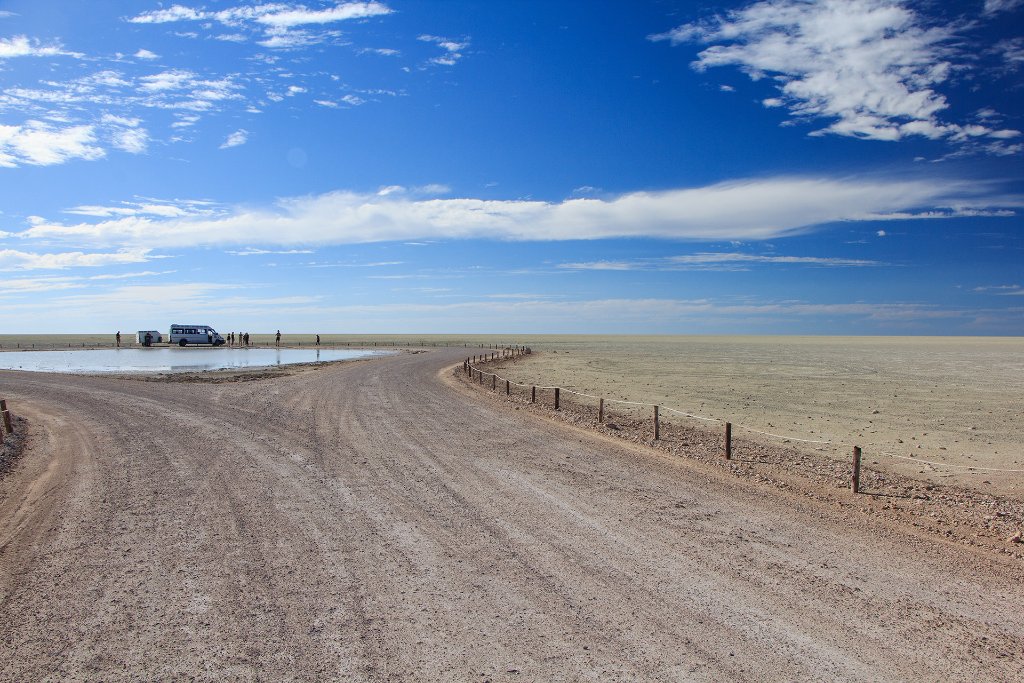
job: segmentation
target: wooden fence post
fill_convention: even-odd
[[[599,423],[604,423],[604,414],[605,402],[604,398],[600,398],[599,407]]]
[[[560,407],[560,388],[555,387],[554,392],[554,409],[559,411]]]
[[[483,374],[485,374],[481,371],[478,371],[479,382],[482,386],[483,382]]]
[[[492,374],[492,391],[496,390],[496,380],[497,376],[496,374]]]
[[[659,410],[660,406],[656,405],[654,407],[654,440],[660,440],[660,427]]]
[[[11,414],[9,410],[2,410],[3,417],[4,427],[7,433],[13,433],[13,427],[12,423]]]
[[[506,396],[510,395],[510,381],[506,379],[505,385],[506,391]]]
[[[532,386],[531,389],[531,403],[536,403],[536,386]]]
[[[732,453],[732,426],[731,422],[725,422],[725,459],[730,461]]]
[[[861,461],[862,450],[859,446],[855,446],[853,450],[853,469],[851,483],[851,489],[854,494],[860,493],[859,492]]]

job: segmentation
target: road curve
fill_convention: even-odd
[[[1019,565],[864,520],[851,524],[842,511],[730,478],[716,470],[560,426],[478,398],[444,381],[440,373],[463,358],[460,350],[442,349],[333,365],[264,380],[215,384],[0,372],[0,392],[29,424],[29,447],[0,488],[0,681],[58,680],[655,681],[785,680],[1024,680],[1024,592]]]

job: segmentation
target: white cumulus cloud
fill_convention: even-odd
[[[829,133],[875,140],[898,140],[911,135],[962,142],[981,137],[1004,139],[1019,135],[1019,131],[953,123],[939,117],[950,108],[947,99],[937,88],[947,82],[957,68],[952,59],[956,54],[954,29],[948,26],[930,26],[905,3],[898,0],[766,0],[748,5],[707,22],[687,23],[667,32],[650,36],[651,41],[667,40],[674,44],[697,42],[711,45],[701,52],[692,66],[698,70],[730,65],[739,67],[753,79],[771,78],[777,85],[780,96],[763,99],[764,107],[786,106],[798,118],[822,118],[832,122],[815,134]]]
[[[45,166],[59,164],[75,159],[93,160],[104,156],[105,152],[98,144],[94,125],[79,125],[60,128],[41,121],[31,120],[22,125],[0,125],[0,167],[14,167],[24,164]]]

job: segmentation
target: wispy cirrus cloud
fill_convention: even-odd
[[[714,270],[723,271],[747,270],[756,265],[775,265],[821,267],[864,267],[885,265],[880,262],[871,260],[827,257],[793,256],[770,254],[755,254],[732,252],[701,252],[694,254],[624,261],[609,261],[575,262],[559,264],[557,268],[569,270],[628,271]]]
[[[380,2],[346,2],[322,9],[313,9],[299,3],[273,3],[251,6],[239,6],[213,11],[178,5],[163,9],[144,12],[127,20],[134,24],[156,24],[186,22],[217,22],[230,28],[247,32],[230,34],[232,40],[237,41],[249,37],[265,47],[272,49],[292,49],[320,43],[338,34],[328,31],[314,32],[305,29],[314,26],[319,26],[392,14],[392,9]]]
[[[220,145],[220,149],[225,149],[244,145],[248,140],[249,132],[243,128],[230,134],[225,141],[225,142]]]
[[[467,48],[469,44],[468,40],[455,41],[444,37],[426,34],[418,36],[418,40],[438,45],[443,51],[442,55],[430,59],[429,63],[438,65],[451,66],[455,65],[463,56],[463,51]]]
[[[403,192],[358,193],[343,191],[278,200],[274,207],[226,209],[214,217],[156,217],[137,215],[74,224],[40,221],[18,234],[20,238],[151,248],[192,246],[251,245],[284,247],[432,239],[492,239],[540,241],[645,237],[684,240],[763,240],[802,233],[836,221],[874,220],[877,214],[928,210],[951,206],[984,210],[1022,206],[1024,198],[1000,195],[989,184],[944,178],[877,178],[855,179],[779,177],[654,192],[635,192],[605,199],[575,198],[559,202],[462,198],[415,197]]]
[[[145,271],[122,273],[111,273],[89,276],[83,279],[93,281],[123,280],[130,279],[134,279],[173,274],[177,272],[176,270],[165,270],[163,271]]]
[[[685,265],[696,264],[769,264],[802,265],[826,267],[861,267],[883,265],[879,262],[870,260],[827,257],[794,256],[767,254],[755,254],[728,252],[703,252],[695,254],[669,257],[668,262]]]
[[[8,38],[0,38],[0,60],[22,57],[39,57],[66,56],[80,59],[84,57],[82,53],[67,51],[58,43],[42,44],[39,40],[23,35],[19,35]]]
[[[333,7],[320,10],[310,9],[298,3],[278,3],[251,6],[241,6],[214,11],[208,11],[174,4],[169,8],[144,12],[128,19],[131,23],[144,24],[190,21],[216,21],[229,26],[241,26],[252,23],[268,26],[291,27],[302,25],[330,23],[390,14],[392,10],[381,2],[356,2],[338,3]]]
[[[116,69],[103,69],[93,73],[66,81],[50,80],[39,83],[37,87],[9,87],[0,91],[0,110],[51,114],[56,107],[65,115],[77,114],[80,118],[82,109],[90,105],[104,108],[138,112],[147,109],[188,110],[204,112],[215,109],[220,102],[244,100],[243,86],[234,75],[211,78],[201,76],[190,70],[172,69],[133,76]],[[123,117],[137,117],[139,113],[129,114],[121,113]]]
[[[70,277],[54,277],[25,278],[5,278],[3,288],[0,292],[0,298],[8,298],[12,295],[30,294],[79,288],[86,286],[82,279]]]
[[[115,274],[110,273],[88,276],[45,276],[22,278],[4,278],[4,286],[0,291],[0,298],[10,298],[14,296],[72,289],[80,289],[91,285],[89,284],[104,281],[114,281],[145,278],[171,274],[177,271],[145,271]],[[22,268],[17,270],[30,270]]]
[[[656,269],[653,262],[649,260],[615,261],[604,260],[599,261],[579,262],[574,262],[558,264],[558,268],[570,270],[618,271],[651,270]]]
[[[1014,10],[1024,5],[1024,0],[985,0],[983,11],[987,14],[996,14],[1002,12],[1006,12]]]
[[[964,64],[954,61],[960,56],[955,26],[929,25],[901,0],[824,0],[816,3],[799,0],[759,1],[708,21],[684,24],[666,32],[649,36],[654,41],[710,44],[691,65],[700,72],[717,66],[737,66],[755,80],[769,78],[778,84],[778,96],[764,99],[765,107],[786,107],[797,119],[828,119],[833,122],[813,133],[892,141],[917,136],[966,144],[984,142],[984,148],[996,154],[1009,148],[1004,141],[1020,136],[1019,130],[991,127],[979,121],[956,123],[940,118],[951,106],[939,89]]]
[[[146,262],[152,258],[149,249],[141,248],[126,248],[113,253],[87,252],[76,251],[72,252],[43,253],[4,249],[0,250],[0,271],[47,270],[59,270],[78,267],[95,267]]]
[[[0,145],[0,165],[8,167],[24,164],[58,164],[77,159],[95,161],[121,151],[140,155],[159,143],[185,144],[208,138],[193,134],[202,121],[219,113],[258,114],[297,95],[308,93],[311,100],[322,107],[344,110],[404,94],[381,88],[352,88],[336,74],[285,68],[284,63],[301,64],[307,59],[298,49],[328,43],[356,54],[403,55],[397,48],[368,48],[355,45],[350,29],[343,35],[335,27],[393,14],[393,10],[380,1],[303,4],[294,2],[231,5],[217,9],[180,3],[123,18],[138,28],[183,23],[197,30],[173,34],[194,39],[257,43],[269,49],[264,53],[240,57],[230,66],[223,62],[184,66],[172,55],[164,57],[145,47],[105,56],[68,51],[60,42],[21,35],[0,38],[0,64],[16,58],[67,56],[100,66],[92,73],[84,73],[78,64],[63,66],[55,62],[47,76],[20,83],[12,79],[0,86],[0,111],[6,125]],[[452,63],[461,58],[465,42],[412,34],[406,40],[420,44],[419,37],[438,46],[444,52],[436,63]],[[104,119],[109,115],[138,123],[114,128]],[[11,117],[20,115],[22,123],[15,125]],[[151,43],[168,38],[165,32]]]
[[[216,203],[206,200],[168,200],[149,198],[139,198],[131,201],[124,201],[112,206],[94,205],[80,205],[66,209],[62,212],[69,214],[102,218],[137,216],[149,216],[162,218],[205,217],[217,215],[221,211]]]
[[[1001,55],[1007,67],[1013,70],[1021,68],[1024,63],[1024,38],[1019,37],[1000,41],[994,46],[994,50]]]
[[[360,54],[375,54],[381,56],[395,57],[401,54],[400,50],[392,48],[360,48],[356,51]]]
[[[972,217],[1012,217],[1017,215],[1017,211],[1009,209],[983,209],[957,207],[945,209],[909,212],[903,211],[876,213],[866,212],[860,215],[858,219],[883,221],[894,220],[927,220]]]
[[[108,114],[101,118],[101,124],[106,129],[108,138],[111,146],[119,150],[133,154],[141,154],[147,151],[149,139],[149,133],[141,124],[141,119],[122,117]]]
[[[200,119],[197,113],[208,114],[224,107],[226,102],[243,99],[240,86],[231,75],[220,78],[205,78],[187,70],[166,70],[134,77],[120,70],[104,69],[69,81],[52,80],[40,82],[37,87],[10,87],[0,91],[0,112],[21,113],[28,117],[23,124],[0,126],[0,166],[61,164],[75,159],[92,160],[104,158],[112,149],[139,155],[148,150],[152,135],[144,120],[151,110],[173,111],[183,126],[193,125]]]
[[[261,249],[250,247],[245,249],[225,252],[230,255],[239,256],[274,255],[284,255],[307,254],[316,253],[312,249],[299,249],[277,250]]]
[[[991,293],[1003,296],[1024,296],[1024,287],[1018,284],[1004,285],[981,286],[975,287],[973,291],[981,293]]]

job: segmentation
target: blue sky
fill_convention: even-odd
[[[332,2],[0,0],[0,333],[62,333],[165,328],[172,322],[207,323],[223,330],[347,333],[1024,334],[1024,116],[1024,0],[982,0],[954,3],[883,0],[724,2]]]

